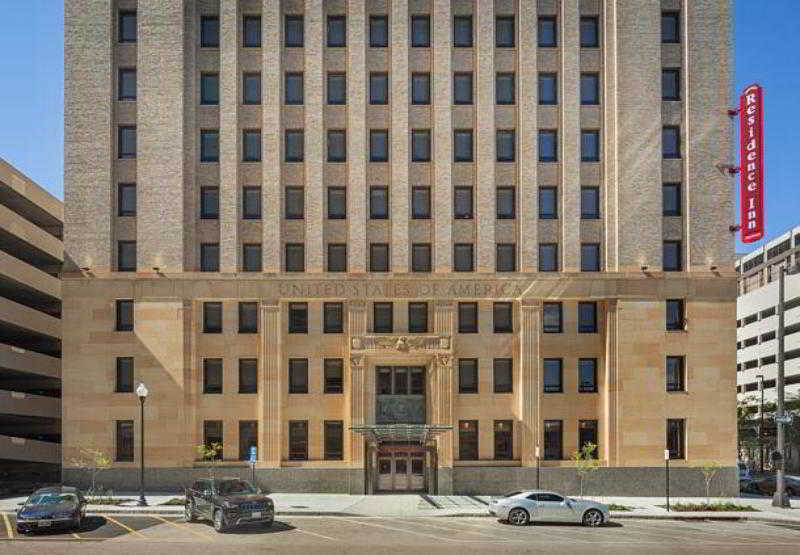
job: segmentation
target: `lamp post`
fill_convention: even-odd
[[[538,445],[535,447],[536,467],[536,488],[539,489],[540,487],[540,448]]]
[[[759,451],[759,458],[760,472],[764,473],[764,458],[763,437],[764,415],[764,376],[760,374],[755,376],[758,380],[758,385],[760,394],[759,415],[758,437]]]
[[[776,490],[773,497],[772,506],[786,508],[790,507],[789,497],[785,490],[784,463],[784,452],[785,434],[784,430],[785,416],[784,412],[785,358],[784,338],[785,334],[785,308],[784,304],[785,292],[785,276],[790,273],[787,267],[788,261],[779,269],[778,304],[778,320],[777,341],[778,345],[777,362],[777,377],[776,381],[777,401],[775,420],[777,430],[777,457],[773,456],[776,466]]]
[[[665,483],[666,505],[666,509],[668,513],[670,510],[670,503],[669,482],[670,484],[669,475],[669,467],[670,453],[669,449],[664,449],[665,469]]]
[[[143,383],[139,383],[136,389],[136,395],[138,396],[140,403],[140,494],[138,504],[136,505],[144,507],[148,505],[144,496],[144,404],[148,393],[148,389]]]

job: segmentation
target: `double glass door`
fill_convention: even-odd
[[[393,452],[380,452],[378,458],[378,490],[386,492],[421,491],[425,489],[424,463],[424,452],[395,451]]]

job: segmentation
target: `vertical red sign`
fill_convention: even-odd
[[[755,242],[763,238],[765,225],[764,218],[764,163],[763,112],[763,91],[760,85],[754,84],[745,88],[740,98],[740,146],[741,150],[740,167],[741,240],[745,243]]]

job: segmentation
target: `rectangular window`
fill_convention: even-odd
[[[496,160],[499,162],[513,162],[515,159],[515,130],[496,130]]]
[[[370,243],[370,272],[389,272],[389,245],[385,243]]]
[[[581,243],[581,272],[595,272],[600,271],[600,247],[599,243]]]
[[[243,193],[242,198],[243,206],[242,217],[245,219],[261,219],[261,197],[262,195],[260,187],[247,186],[243,188]]]
[[[679,12],[663,12],[661,18],[661,25],[662,43],[680,43],[680,33]]]
[[[553,162],[557,161],[557,132],[554,130],[540,130],[538,133],[538,158],[540,162]]]
[[[389,194],[388,187],[382,186],[371,186],[369,191],[370,195],[369,199],[370,219],[388,219],[389,215]]]
[[[496,215],[497,219],[515,219],[515,187],[497,187],[496,192]]]
[[[291,394],[308,394],[308,359],[304,358],[291,358],[289,361],[289,388],[288,392]]]
[[[662,100],[680,100],[680,69],[662,69]]]
[[[454,218],[459,219],[473,219],[473,188],[468,186],[458,186],[454,188]]]
[[[136,241],[118,241],[117,264],[117,271],[124,272],[132,272],[136,271],[137,262],[136,253]]]
[[[558,245],[554,243],[539,243],[538,262],[538,270],[541,272],[558,272]]]
[[[473,130],[456,130],[454,133],[454,162],[473,162]]]
[[[259,314],[257,302],[239,302],[238,305],[239,327],[239,333],[258,333],[258,318]]]
[[[412,187],[411,196],[411,201],[412,219],[430,219],[431,215],[431,210],[430,187],[424,186],[417,186]]]
[[[554,73],[539,73],[538,78],[538,103],[541,105],[555,105],[558,101],[558,86],[557,75]]]
[[[581,219],[599,219],[600,215],[599,200],[599,187],[581,187]]]
[[[131,159],[136,158],[137,148],[137,143],[136,126],[120,126],[118,129],[118,155],[119,159]]]
[[[219,272],[219,243],[203,243],[200,247],[201,266],[200,270],[204,272]]]
[[[599,35],[598,18],[593,16],[585,16],[580,18],[580,46],[583,48],[595,48],[599,47]]]
[[[558,219],[557,188],[553,187],[539,187],[538,205],[539,217],[541,219]]]
[[[223,390],[223,364],[222,359],[216,358],[212,358],[203,360],[203,394],[222,394]]]
[[[324,458],[327,460],[343,460],[343,440],[344,436],[343,427],[343,421],[334,421],[326,420],[324,423]]]
[[[200,101],[201,105],[219,105],[219,73],[202,73],[200,79]]]
[[[339,302],[326,302],[324,305],[324,311],[323,332],[327,334],[330,333],[343,333],[343,303]]]
[[[411,272],[431,272],[431,244],[416,243],[412,245],[412,249]]]
[[[117,299],[115,305],[116,309],[115,328],[116,331],[133,331],[134,325],[134,301],[130,299]]]
[[[416,15],[411,17],[411,47],[430,47],[430,17],[426,15]]]
[[[137,15],[136,11],[119,11],[118,28],[118,41],[122,43],[133,43],[137,42]]]
[[[258,442],[258,421],[239,421],[239,461],[249,461],[250,451],[252,447],[257,448]]]
[[[118,183],[118,190],[117,200],[118,204],[118,216],[136,216],[136,206],[137,202],[136,195],[136,183]]]
[[[478,460],[478,420],[461,420],[458,427],[459,433],[458,442],[459,440],[459,460]]]
[[[411,145],[411,160],[414,162],[428,162],[431,158],[431,135],[430,130],[412,130]]]
[[[516,244],[512,243],[498,243],[496,246],[496,272],[516,272]]]
[[[498,16],[496,19],[495,33],[496,37],[496,47],[501,48],[513,48],[515,45],[515,24],[513,16]]]
[[[563,420],[544,420],[544,460],[563,460]]]
[[[257,393],[258,375],[258,363],[257,359],[239,359],[239,394],[246,394]]]
[[[393,303],[389,302],[375,302],[373,305],[373,333],[393,333]]]
[[[304,102],[304,78],[303,73],[285,73],[285,104],[290,105],[302,105]]]
[[[493,302],[493,315],[494,333],[513,333],[513,305],[509,302]]]
[[[262,249],[260,243],[249,243],[243,244],[243,256],[242,261],[243,271],[248,272],[262,272]]]
[[[478,333],[478,305],[474,302],[458,302],[458,333]]]
[[[261,17],[259,16],[246,15],[243,19],[243,47],[261,47]]]
[[[413,73],[411,79],[412,91],[412,104],[419,105],[426,105],[430,104],[430,73]]]
[[[133,389],[134,377],[134,361],[133,357],[116,357],[116,375],[114,392],[119,393],[131,393],[135,390]]]
[[[285,135],[285,162],[302,162],[304,159],[304,130],[286,130]]]
[[[513,359],[509,358],[496,358],[493,362],[493,389],[494,393],[513,393]]]
[[[346,47],[346,16],[343,15],[327,16],[327,47]]]
[[[328,130],[327,135],[327,158],[328,162],[342,162],[346,161],[346,132],[343,130]]]
[[[579,385],[578,390],[581,393],[597,393],[597,359],[593,358],[580,358],[578,365],[578,381]]]
[[[513,420],[494,420],[494,460],[513,460]]]
[[[538,17],[538,47],[557,47],[557,35],[556,18],[552,16]]]
[[[370,47],[387,47],[389,38],[388,17],[386,16],[370,16],[369,25],[369,29]]]
[[[308,333],[308,304],[304,302],[293,302],[289,304],[289,324],[288,332],[291,334],[304,334]]]
[[[201,130],[200,143],[200,162],[219,162],[219,130]]]
[[[243,162],[254,162],[261,161],[261,134],[260,130],[243,130],[243,143],[242,147],[243,151]]]
[[[453,46],[457,48],[471,48],[473,45],[473,40],[472,17],[467,15],[462,16],[455,16],[453,22]]]
[[[666,331],[682,331],[685,329],[684,316],[684,303],[683,299],[668,299],[666,302]]]
[[[369,81],[370,85],[370,104],[375,105],[384,105],[389,103],[389,91],[388,74],[384,73],[370,73]]]
[[[499,105],[509,105],[515,103],[515,73],[497,73],[495,86],[496,102]]]
[[[663,183],[662,207],[664,216],[680,216],[682,212],[681,207],[681,183]]]
[[[663,252],[662,263],[664,271],[682,271],[682,256],[681,241],[663,241]]]
[[[666,442],[670,460],[671,459],[681,459],[685,458],[685,420],[681,419],[667,419]]]
[[[685,360],[683,356],[666,356],[666,391],[670,392],[685,391],[685,367],[684,362]]]
[[[595,130],[581,130],[581,161],[586,162],[595,162],[599,161],[599,152],[600,146],[599,135],[599,131]]]
[[[203,302],[203,333],[222,333],[222,302]]]
[[[543,302],[543,333],[563,333],[563,307],[561,302]]]
[[[324,361],[324,393],[329,394],[336,394],[343,393],[343,360],[340,358],[326,358]]]
[[[261,104],[261,73],[245,73],[243,76],[243,104],[248,105],[256,105]]]
[[[327,187],[327,213],[329,219],[346,219],[346,189],[343,187]]]
[[[594,446],[590,455],[592,459],[599,459],[598,426],[598,420],[579,420],[578,447],[582,450],[591,448],[586,445],[590,444]]]
[[[408,329],[409,333],[428,333],[428,303],[424,302],[413,302],[408,304]]]
[[[215,420],[211,421],[204,421],[204,438],[203,442],[206,448],[216,446],[217,450],[215,457],[216,460],[223,460],[223,422],[220,420]]]
[[[597,302],[578,302],[578,333],[597,333]]]
[[[581,105],[595,105],[599,104],[599,75],[595,73],[582,73],[580,77],[580,85]]]
[[[118,100],[136,100],[136,93],[137,89],[136,85],[137,81],[136,77],[137,77],[136,69],[126,68],[120,68],[118,74]]]
[[[342,73],[329,73],[327,79],[327,103],[330,105],[342,105],[346,104],[347,89],[346,82],[346,75]]]
[[[663,158],[668,159],[675,159],[681,157],[680,140],[680,131],[678,127],[674,126],[664,126],[662,130],[662,150]]]
[[[470,72],[460,72],[454,74],[453,81],[453,102],[457,105],[469,105],[473,103],[473,74]]]
[[[215,48],[219,47],[219,34],[220,29],[219,18],[218,16],[201,16],[201,47]]]
[[[327,272],[347,272],[347,249],[346,244],[340,243],[328,243],[327,262]]]
[[[473,245],[468,243],[456,243],[453,252],[454,265],[453,272],[470,272],[474,271],[473,258]]]
[[[293,420],[289,422],[289,460],[308,460],[308,421],[303,421]]]
[[[134,427],[133,420],[116,420],[115,449],[115,460],[118,462],[134,462]]]
[[[459,376],[459,394],[467,394],[478,393],[479,389],[478,360],[474,358],[463,358],[458,360]]]
[[[304,21],[302,15],[285,15],[285,46],[291,48],[300,47],[304,47]]]
[[[389,154],[388,155],[389,145],[388,147],[389,134],[387,130],[370,130],[370,162],[387,162]]]

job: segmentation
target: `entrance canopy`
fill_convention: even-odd
[[[364,436],[366,440],[376,443],[385,442],[398,442],[417,443],[424,445],[429,441],[435,439],[439,434],[452,430],[452,426],[417,424],[375,424],[369,425],[351,426],[351,430]]]

